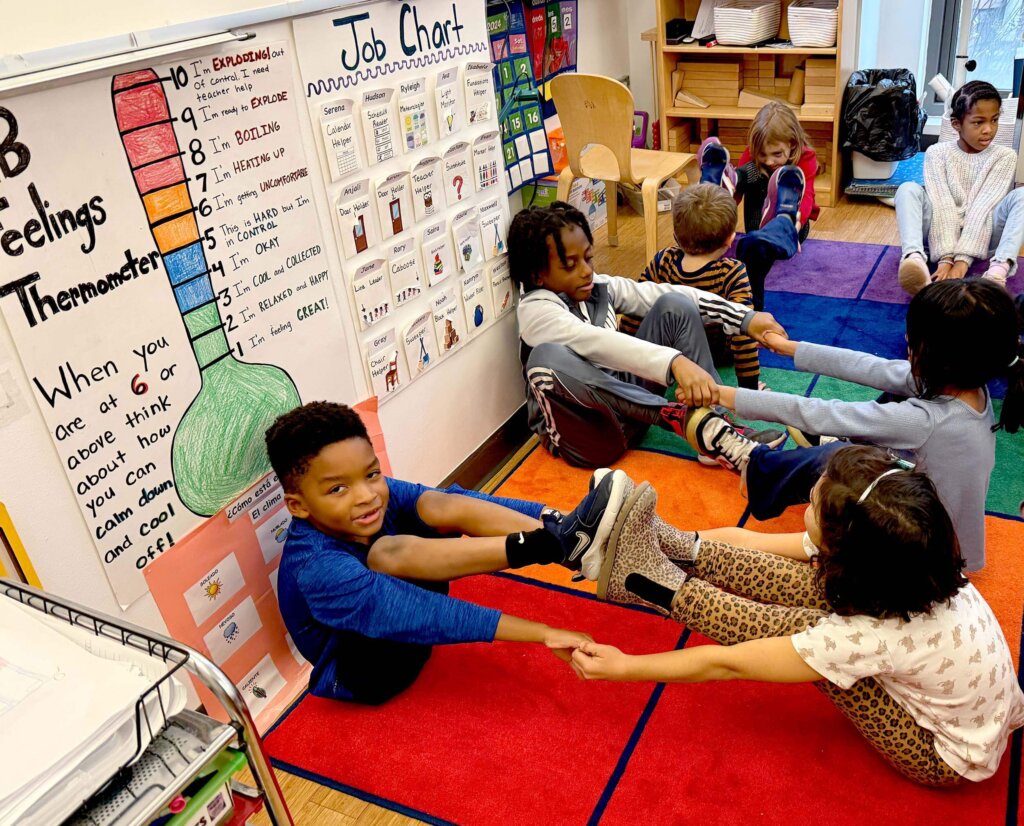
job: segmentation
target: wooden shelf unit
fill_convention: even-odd
[[[755,48],[730,46],[670,45],[665,42],[666,22],[676,18],[695,19],[701,0],[655,0],[657,13],[656,41],[657,89],[659,104],[661,146],[668,147],[668,130],[683,121],[691,121],[691,146],[696,146],[710,134],[719,134],[719,121],[726,121],[735,135],[736,120],[748,124],[756,114],[757,108],[712,104],[708,108],[675,105],[672,90],[672,74],[680,60],[711,63],[733,56],[741,63],[742,80],[742,55],[771,56],[774,67],[774,77],[782,80],[791,76],[793,67],[807,59],[818,60],[834,59],[835,81],[830,87],[833,109],[831,114],[822,113],[820,107],[803,112],[803,107],[796,107],[797,116],[807,129],[824,170],[814,179],[817,199],[820,206],[834,206],[841,193],[842,158],[839,149],[839,122],[843,92],[840,52],[844,0],[838,0],[838,27],[836,45],[828,48],[774,47]],[[789,0],[782,0],[782,25],[785,33]],[[775,88],[775,93],[785,99],[785,92]],[[679,151],[697,151],[688,147]],[[729,151],[737,147],[734,142]]]

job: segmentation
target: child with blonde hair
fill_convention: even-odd
[[[745,234],[737,246],[737,257],[745,264],[753,295],[755,309],[764,309],[765,279],[775,261],[789,259],[797,253],[819,211],[815,201],[814,180],[817,170],[817,158],[808,138],[793,110],[784,104],[772,101],[760,110],[752,121],[748,137],[748,147],[741,156],[738,168],[731,165],[728,151],[715,136],[705,139],[698,153],[701,181],[722,186],[743,204]]]

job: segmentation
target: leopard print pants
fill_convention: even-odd
[[[755,639],[792,635],[809,628],[828,613],[828,606],[815,585],[813,570],[809,564],[758,551],[735,547],[722,542],[702,540],[693,571],[675,596],[671,617],[724,646]],[[815,684],[897,770],[914,781],[931,786],[947,786],[963,780],[935,751],[932,733],[921,727],[875,679],[865,678],[845,690],[823,679]]]

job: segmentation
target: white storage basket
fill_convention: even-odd
[[[829,48],[836,44],[838,20],[838,10],[836,0],[793,0],[788,9],[788,24],[790,39],[795,47]]]
[[[729,0],[724,5],[714,7],[715,38],[721,45],[744,46],[759,43],[777,36],[779,31],[781,18],[781,0]]]

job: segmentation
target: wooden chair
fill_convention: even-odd
[[[692,154],[635,149],[631,147],[634,101],[629,89],[618,81],[599,75],[564,73],[551,80],[551,90],[564,135],[569,164],[560,174],[557,193],[559,199],[567,200],[573,179],[577,177],[593,178],[613,184],[621,182],[641,186],[644,209],[647,260],[651,260],[658,249],[657,228],[657,197],[659,188],[668,179],[676,176],[697,158]],[[607,192],[608,243],[617,246],[617,206],[614,185]]]

